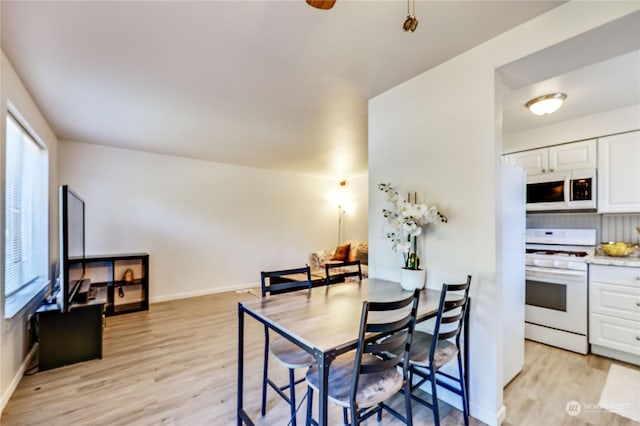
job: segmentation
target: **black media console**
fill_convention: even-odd
[[[148,309],[149,267],[149,255],[145,253],[91,256],[71,262],[68,275],[74,280],[75,293],[72,298],[68,312],[62,313],[57,304],[44,304],[39,308],[34,317],[39,343],[39,371],[45,370],[97,358],[102,358],[102,335],[106,316],[124,314]]]
[[[44,305],[38,310],[36,315],[39,338],[39,371],[42,371],[96,358],[102,358],[103,304],[89,304],[85,306],[73,308],[68,313],[62,313],[55,304]]]

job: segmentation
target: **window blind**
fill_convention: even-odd
[[[45,150],[23,128],[12,115],[7,115],[5,198],[5,300],[39,279],[47,279],[48,252],[48,169]]]

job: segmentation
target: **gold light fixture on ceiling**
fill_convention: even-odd
[[[331,9],[334,5],[336,1],[337,0],[306,0],[307,4],[308,4],[313,7],[318,9],[327,10]]]
[[[414,32],[418,25],[419,21],[415,14],[415,0],[407,0],[407,16],[403,24],[403,30],[406,32],[411,31],[409,32]],[[410,4],[411,3],[412,8],[410,11]]]
[[[525,105],[533,114],[538,115],[546,115],[551,114],[558,110],[562,105],[567,96],[563,93],[557,93],[547,94],[533,99],[527,102]]]
[[[407,0],[407,16],[403,24],[403,30],[406,32],[414,32],[418,25],[419,21],[415,14],[415,0]],[[337,0],[306,0],[307,4],[315,8],[323,10],[328,10],[332,8]]]

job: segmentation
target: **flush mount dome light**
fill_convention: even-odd
[[[540,115],[545,115],[550,114],[554,112],[560,108],[566,98],[566,95],[562,93],[552,93],[554,94],[549,94],[538,97],[527,102],[525,105],[533,114]]]

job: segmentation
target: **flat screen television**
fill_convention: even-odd
[[[59,279],[60,289],[57,298],[57,302],[62,312],[68,312],[72,300],[84,275],[84,263],[77,261],[85,258],[85,204],[82,198],[66,185],[61,185],[59,189],[59,207],[60,233],[59,237],[60,245],[60,275]]]

